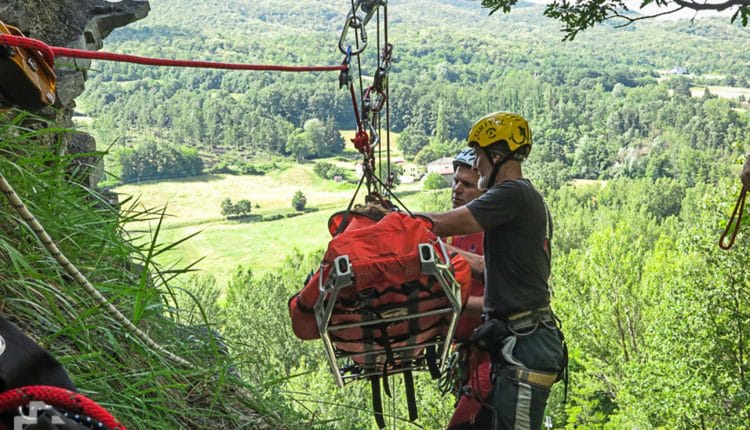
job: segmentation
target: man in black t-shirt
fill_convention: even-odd
[[[543,198],[528,180],[522,177],[521,164],[531,150],[531,132],[525,119],[514,113],[496,112],[478,120],[469,132],[468,143],[478,152],[475,166],[479,175],[479,189],[488,191],[471,203],[444,213],[426,214],[434,223],[433,232],[439,236],[464,235],[484,231],[484,250],[485,290],[483,304],[485,323],[475,331],[472,340],[489,351],[492,358],[493,395],[493,429],[540,429],[551,385],[561,378],[566,367],[567,355],[562,334],[550,306],[549,279],[551,258],[550,242],[552,231],[551,217]]]

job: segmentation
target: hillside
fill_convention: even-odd
[[[666,177],[686,180],[705,167],[691,164],[692,152],[705,141],[711,157],[726,161],[727,151],[734,143],[748,145],[746,106],[741,99],[690,98],[690,88],[731,86],[738,96],[750,86],[750,75],[746,67],[750,54],[740,47],[750,42],[747,30],[718,19],[660,22],[639,22],[620,30],[605,24],[563,44],[557,23],[541,16],[541,7],[520,7],[511,14],[487,17],[474,1],[400,2],[389,3],[389,39],[395,46],[391,76],[391,129],[405,133],[404,155],[422,164],[453,152],[474,118],[496,109],[521,112],[532,121],[541,159],[559,162],[554,175],[532,166],[531,175],[553,187],[571,178]],[[79,112],[97,119],[90,126],[101,145],[112,146],[111,171],[121,176],[117,153],[150,142],[194,148],[206,163],[203,171],[214,172],[215,166],[260,164],[277,155],[318,159],[326,149],[307,148],[302,153],[290,143],[311,120],[318,120],[324,134],[354,127],[351,103],[345,91],[338,90],[336,73],[295,74],[151,68],[100,63],[91,74],[89,89],[80,101]],[[321,1],[303,5],[283,1],[198,3],[176,0],[154,2],[151,16],[138,24],[112,34],[107,50],[147,55],[240,62],[305,65],[340,63],[337,43],[346,10]],[[362,60],[363,75],[374,71],[374,44]],[[663,151],[681,154],[665,162]],[[665,71],[678,68],[688,73],[664,75]],[[706,119],[704,123],[690,122],[695,115]]]

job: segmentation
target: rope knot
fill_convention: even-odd
[[[369,154],[370,150],[369,141],[369,137],[366,131],[362,130],[359,130],[354,138],[351,139],[351,140],[355,147],[360,153],[365,154]]]

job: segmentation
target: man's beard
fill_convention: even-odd
[[[481,191],[487,191],[489,188],[488,180],[489,182],[489,177],[483,176],[480,172],[477,183],[477,188]]]

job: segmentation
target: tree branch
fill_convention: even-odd
[[[666,11],[651,15],[643,15],[636,17],[632,17],[624,15],[618,13],[614,13],[607,19],[616,18],[620,18],[629,21],[623,24],[617,25],[616,24],[615,28],[621,28],[626,26],[636,21],[647,19],[651,19],[657,17],[674,13],[681,10],[685,8],[683,5],[675,9]]]
[[[731,7],[736,6],[750,6],[750,0],[728,0],[724,2],[720,3],[696,3],[695,1],[679,0],[673,0],[675,4],[687,8],[695,10],[709,10],[722,11]]]

